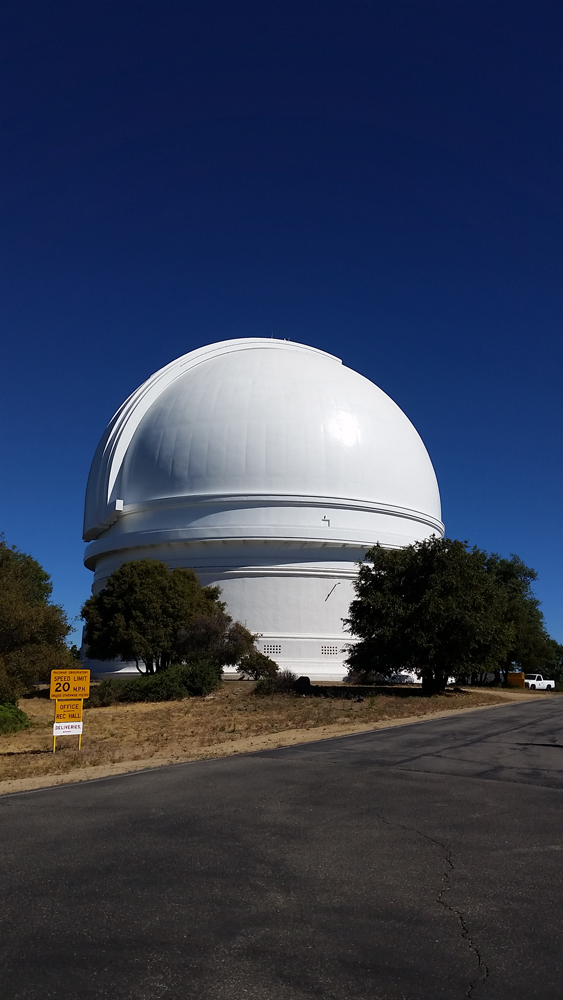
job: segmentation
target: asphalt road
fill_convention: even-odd
[[[536,701],[378,732],[241,757],[175,766],[153,771],[0,798],[2,879],[0,989],[1,1000],[133,1000],[439,1000],[563,1000],[562,810],[563,800],[563,698],[539,696]]]

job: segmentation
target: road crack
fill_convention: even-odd
[[[478,975],[469,981],[468,987],[465,995],[467,1000],[471,1000],[474,991],[479,984],[485,982],[489,975],[489,968],[485,961],[478,945],[472,936],[462,911],[451,905],[447,900],[447,895],[451,889],[451,875],[456,870],[453,861],[452,850],[440,841],[418,829],[389,819],[381,814],[377,813],[378,818],[387,825],[391,827],[396,827],[415,834],[440,848],[443,852],[446,867],[444,871],[444,885],[436,898],[436,902],[457,919],[461,929],[461,938],[466,941],[476,960]]]

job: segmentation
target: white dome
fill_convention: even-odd
[[[435,474],[424,444],[408,418],[382,390],[332,356],[305,346],[277,340],[248,339],[224,342],[187,354],[153,376],[126,402],[111,423],[94,460],[86,500],[85,534],[91,539],[107,528],[108,503],[119,499],[126,507],[166,498],[247,495],[318,498],[360,502],[401,509],[440,521],[440,500]]]
[[[314,677],[343,679],[346,645],[351,641],[344,629],[359,563],[374,543],[397,548],[442,532],[437,482],[425,446],[405,414],[378,387],[328,354],[295,343],[263,339],[241,339],[212,345],[183,356],[152,376],[126,401],[110,423],[96,452],[88,483],[85,512],[86,565],[95,571],[94,591],[102,589],[111,573],[126,561],[148,557],[195,569],[202,583],[220,586],[229,614],[260,636],[260,648],[283,666]],[[92,664],[95,673],[127,669],[123,664]]]

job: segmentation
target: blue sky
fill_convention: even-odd
[[[53,577],[55,599],[75,617],[88,594],[92,575],[82,567],[82,506],[90,460],[106,423],[125,397],[154,371],[177,356],[208,342],[242,336],[288,337],[327,350],[380,385],[404,409],[423,437],[436,468],[448,534],[504,554],[516,552],[540,574],[536,587],[551,635],[563,642],[561,565],[563,555],[561,382],[563,299],[563,7],[543,0],[389,0],[385,2],[166,0],[4,0],[0,20],[2,264],[0,408],[2,461],[1,522],[7,541],[34,555]]]

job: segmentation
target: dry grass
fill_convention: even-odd
[[[503,703],[505,696],[482,691],[459,694],[450,693],[430,699],[420,697],[404,698],[382,695],[360,701],[304,698],[276,695],[259,699],[252,694],[253,684],[227,681],[217,693],[205,699],[193,698],[178,702],[135,704],[85,710],[84,715],[84,733],[82,751],[77,751],[77,738],[58,737],[56,754],[51,753],[53,704],[41,697],[20,702],[32,721],[32,728],[16,734],[0,736],[0,791],[14,790],[19,787],[31,787],[29,779],[42,779],[31,784],[55,783],[74,772],[81,777],[123,771],[168,762],[226,755],[256,749],[265,742],[255,739],[285,733],[287,738],[268,739],[268,746],[307,740],[315,736],[334,735],[449,711]]]

